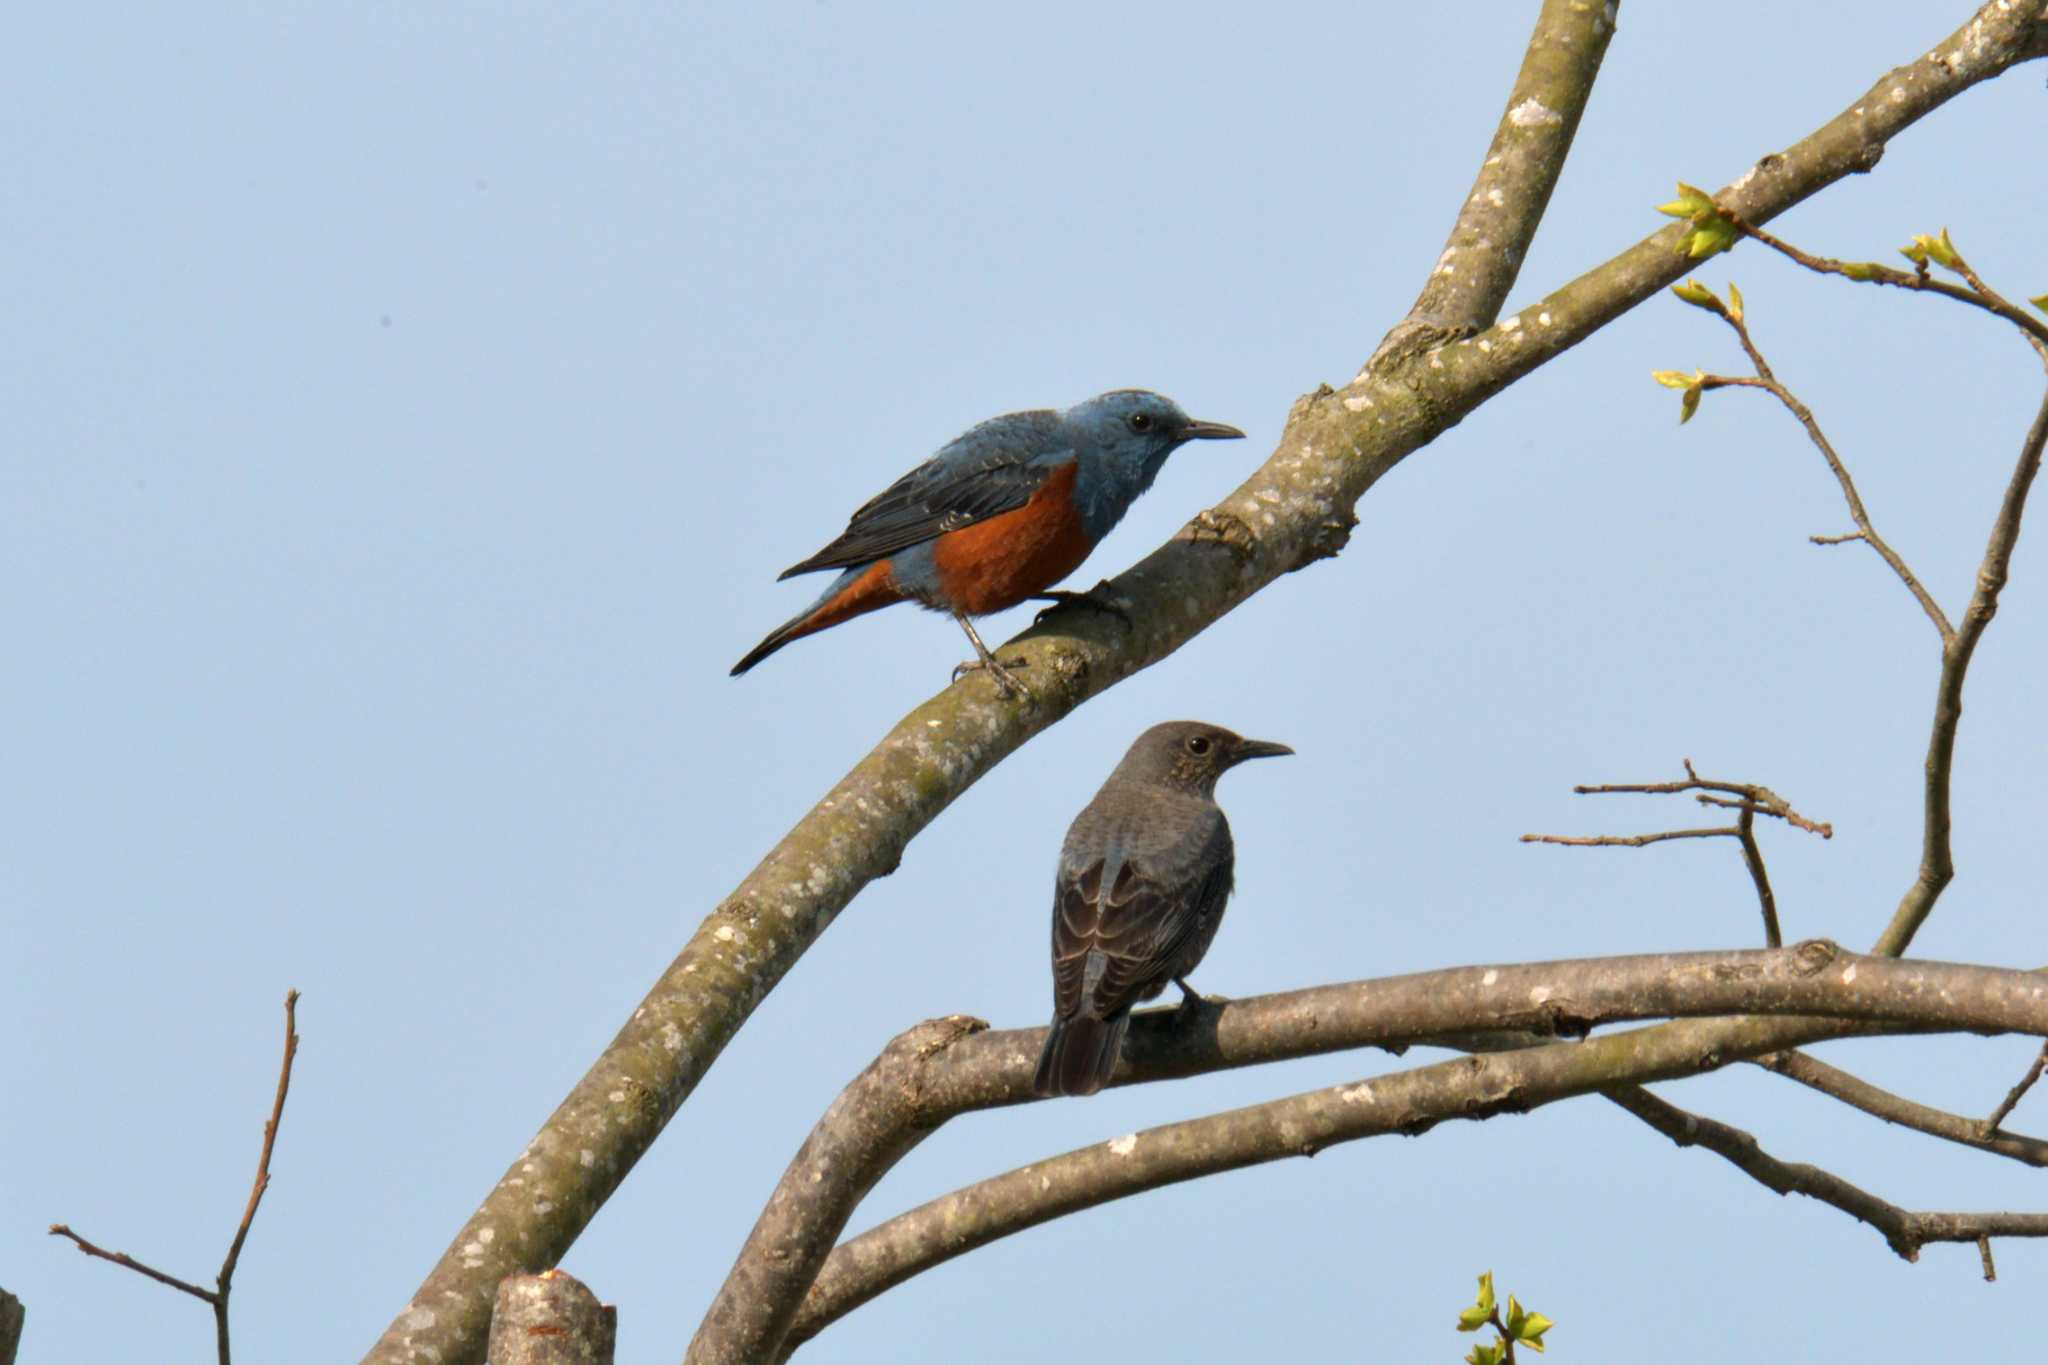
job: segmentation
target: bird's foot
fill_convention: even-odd
[[[967,673],[986,672],[994,682],[996,694],[999,699],[1008,699],[1015,695],[1031,696],[1029,692],[1010,670],[1027,666],[1028,661],[1023,658],[1016,658],[1006,664],[990,654],[979,659],[966,661],[954,667],[951,679],[956,682]]]
[[[1066,607],[1083,607],[1114,617],[1123,623],[1127,631],[1135,628],[1127,601],[1116,596],[1110,582],[1105,579],[1092,588],[1082,592],[1075,592],[1055,590],[1031,595],[1028,600],[1041,600],[1054,604],[1039,611],[1034,618],[1034,625],[1043,623],[1048,616]]]
[[[1225,1001],[1223,997],[1198,993],[1183,980],[1176,977],[1175,982],[1183,994],[1175,1012],[1175,1025],[1179,1026],[1192,1018],[1206,1008],[1219,1005]]]

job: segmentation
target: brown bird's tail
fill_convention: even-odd
[[[1084,1014],[1053,1021],[1037,1067],[1032,1090],[1040,1097],[1092,1095],[1104,1087],[1116,1065],[1130,1017],[1127,1009],[1103,1020]]]

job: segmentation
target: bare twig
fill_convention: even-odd
[[[214,1311],[218,1365],[231,1365],[228,1309],[233,1275],[256,1212],[269,1182],[269,1168],[299,1040],[295,1027],[295,1008],[300,992],[289,989],[285,1002],[285,1043],[276,1093],[265,1131],[251,1193],[216,1280],[216,1289],[209,1290],[162,1272],[122,1252],[111,1252],[99,1247],[62,1223],[50,1225],[49,1234],[69,1238],[83,1254],[115,1263],[208,1303]]]
[[[2048,1044],[2044,1044],[2025,1074],[1982,1124],[1986,1138],[1998,1132],[2001,1125],[2028,1091],[2040,1078],[2048,1064]]]
[[[1962,711],[1962,688],[1973,654],[1997,608],[2019,535],[2027,497],[2040,466],[2044,443],[2048,443],[2048,394],[2044,397],[2024,441],[1995,520],[1973,593],[1953,637],[1945,644],[1925,768],[1922,860],[1917,875],[1873,949],[1889,955],[1903,954],[1955,873],[1951,845],[1951,789],[1955,744]]]
[[[1647,794],[1722,793],[1736,800],[1720,800],[1707,795],[1695,796],[1699,803],[1740,810],[1745,806],[1826,839],[1832,839],[1832,823],[1813,821],[1802,815],[1769,788],[1759,785],[1699,778],[1690,759],[1684,759],[1687,780],[1662,783],[1630,784],[1579,784],[1572,788],[1574,794]]]
[[[1740,831],[1734,827],[1714,827],[1669,831],[1627,836],[1568,836],[1533,834],[1525,834],[1519,837],[1519,842],[1579,847],[1641,847],[1669,840],[1720,837],[1740,837]]]
[[[49,1226],[50,1235],[68,1238],[84,1254],[122,1266],[167,1286],[198,1298],[210,1304],[218,1304],[217,1292],[193,1284],[158,1270],[120,1251],[109,1251],[93,1243],[62,1222]]]
[[[1760,849],[1754,835],[1754,818],[1757,808],[1746,803],[1740,809],[1737,828],[1745,863],[1752,878],[1759,902],[1764,923],[1766,946],[1774,948],[1781,946],[1782,938],[1774,897]]]
[[[1988,1282],[1995,1282],[1997,1278],[1990,1237],[1986,1235],[1980,1235],[1977,1240],[1984,1280]]]
[[[1821,455],[1837,482],[1857,531],[1852,536],[1808,538],[1816,544],[1836,544],[1859,539],[1870,546],[1908,589],[1937,630],[1945,648],[1954,638],[1954,629],[1940,606],[1898,553],[1875,529],[1851,475],[1808,406],[1779,381],[1755,342],[1742,314],[1711,295],[1706,306],[1732,328],[1756,371],[1755,377],[1707,376],[1701,381],[1701,388],[1742,387],[1768,392],[1797,420]]]
[[[1930,1242],[1977,1242],[1991,1236],[2048,1237],[2048,1214],[2004,1212],[1990,1213],[1932,1213],[1904,1210],[1819,1167],[1803,1163],[1786,1163],[1767,1154],[1750,1133],[1673,1106],[1642,1089],[1611,1093],[1607,1097],[1682,1146],[1700,1145],[1719,1155],[1762,1184],[1780,1194],[1796,1193],[1824,1202],[1875,1228],[1902,1259],[1916,1262],[1921,1248]]]
[[[2048,1140],[1994,1131],[1996,1125],[1933,1108],[1894,1094],[1796,1049],[1757,1056],[1755,1064],[1844,1102],[1877,1118],[1964,1146],[2013,1159],[2035,1167],[2048,1167]]]
[[[1573,787],[1574,794],[1672,794],[1693,793],[1699,804],[1738,811],[1736,826],[1681,830],[1629,836],[1568,836],[1524,834],[1520,842],[1588,847],[1595,846],[1638,847],[1674,839],[1729,837],[1738,841],[1759,902],[1768,947],[1781,946],[1782,936],[1774,895],[1754,829],[1755,815],[1762,813],[1825,838],[1832,838],[1832,824],[1808,820],[1767,787],[1699,778],[1690,758],[1682,761],[1688,777],[1683,781],[1643,784],[1583,784]]]

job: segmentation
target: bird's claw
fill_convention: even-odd
[[[1109,580],[1103,580],[1094,587],[1082,592],[1054,590],[1031,595],[1030,600],[1042,600],[1054,604],[1039,611],[1034,618],[1034,625],[1042,624],[1048,616],[1066,607],[1084,607],[1113,617],[1122,622],[1127,631],[1134,628],[1134,622],[1125,605],[1113,595]]]
[[[969,672],[986,672],[992,678],[998,699],[1008,699],[1015,695],[1030,696],[1029,692],[1009,669],[1025,667],[1029,661],[1023,658],[1014,659],[1007,664],[991,655],[981,659],[966,661],[955,666],[952,672],[952,681],[957,682]]]

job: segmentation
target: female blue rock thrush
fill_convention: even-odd
[[[1168,722],[1143,732],[1067,833],[1057,869],[1052,927],[1052,955],[1055,1013],[1036,1071],[1033,1090],[1040,1096],[1093,1094],[1104,1086],[1115,1067],[1133,1004],[1158,996],[1170,980],[1181,988],[1185,1003],[1201,998],[1185,982],[1214,939],[1233,883],[1234,849],[1227,820],[1213,797],[1220,775],[1246,759],[1292,754],[1286,745],[1243,738],[1221,727],[1197,722]]]
[[[791,641],[905,599],[954,615],[976,650],[978,661],[962,668],[987,668],[1005,696],[1014,680],[985,646],[967,618],[998,611],[1039,596],[1060,600],[1079,595],[1044,592],[1074,570],[1153,482],[1168,455],[1188,440],[1241,438],[1236,427],[1191,419],[1171,400],[1146,390],[1108,392],[1062,412],[1047,410],[1014,413],[984,421],[957,438],[854,513],[845,532],[816,554],[784,571],[779,578],[830,569],[843,571],[814,603],[772,632],[730,670],[736,677]]]

